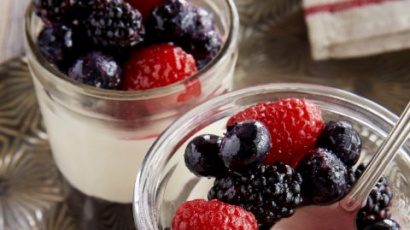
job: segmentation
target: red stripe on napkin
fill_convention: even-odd
[[[339,2],[326,4],[318,5],[313,6],[305,8],[305,13],[306,15],[310,15],[323,12],[328,12],[332,13],[337,12],[348,10],[354,8],[362,7],[367,5],[383,3],[383,2],[394,1],[400,1],[398,0],[350,0],[352,1]]]

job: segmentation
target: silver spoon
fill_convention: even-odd
[[[352,230],[356,229],[356,214],[363,205],[372,189],[384,172],[387,167],[394,158],[398,154],[399,150],[406,141],[410,133],[410,101],[405,110],[397,123],[389,135],[384,141],[362,175],[358,180],[352,189],[342,200],[331,205],[321,206],[310,206],[304,207],[296,211],[292,217],[284,219],[275,225],[273,229],[286,230],[290,229],[295,230],[308,230],[312,229],[325,230]]]

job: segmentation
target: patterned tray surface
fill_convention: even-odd
[[[262,1],[254,0],[236,0],[242,19],[240,53],[235,82],[237,88],[270,82],[306,82],[334,86],[351,91],[380,103],[398,114],[410,99],[410,50],[366,58],[315,62],[310,58],[309,47],[299,1],[295,0]],[[75,229],[76,225],[64,202],[61,184],[61,178],[53,162],[47,140],[47,136],[43,128],[30,77],[24,59],[14,59],[0,66],[0,229],[40,229],[55,230]]]

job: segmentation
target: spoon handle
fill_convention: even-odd
[[[398,150],[402,147],[410,133],[410,101],[398,122],[388,136],[384,141],[362,175],[358,180],[356,184],[345,198],[340,203],[341,207],[347,211],[354,211],[360,208],[374,186],[382,175],[389,164],[399,152]]]

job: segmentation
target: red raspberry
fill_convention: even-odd
[[[304,99],[288,98],[290,99],[282,99],[276,102],[268,102],[260,103],[250,107],[230,118],[227,125],[230,126],[236,123],[246,120],[257,120],[265,124],[268,128],[270,132],[272,140],[272,149],[264,162],[271,165],[276,162],[281,162],[296,167],[299,161],[306,154],[315,147],[317,139],[324,127],[324,122],[322,118],[320,108]]]
[[[161,5],[166,1],[164,0],[124,0],[127,2],[141,13],[143,17],[144,21],[147,21],[150,16],[152,12],[157,6]]]
[[[144,90],[166,86],[171,84],[188,78],[197,72],[196,62],[192,56],[186,53],[179,47],[169,44],[158,44],[156,45],[148,46],[134,52],[125,65],[124,70],[123,88],[126,90]]]
[[[258,228],[257,222],[253,214],[240,207],[224,203],[217,200],[208,201],[202,200],[193,200],[184,203],[179,207],[172,221],[172,230],[209,230],[213,229],[240,230],[257,230]]]

